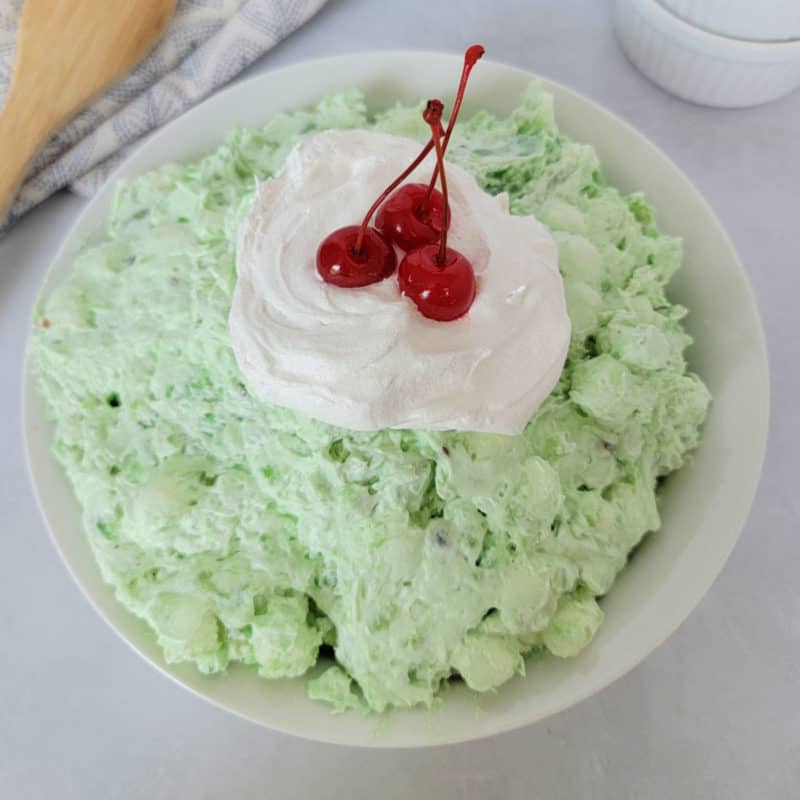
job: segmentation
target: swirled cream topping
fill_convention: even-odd
[[[358,223],[375,198],[414,159],[421,145],[405,138],[358,130],[328,131],[303,138],[292,150],[281,173],[258,185],[253,207],[240,225],[237,249],[237,279],[229,320],[230,340],[237,362],[252,392],[269,403],[283,405],[333,425],[354,430],[390,428],[446,429],[518,434],[555,385],[562,370],[571,334],[554,240],[533,216],[511,216],[506,195],[492,197],[481,190],[472,176],[449,162],[447,172],[452,220],[447,244],[470,259],[477,278],[477,296],[467,315],[453,322],[430,321],[399,291],[396,276],[362,288],[341,288],[322,281],[315,268],[317,246],[333,229]],[[408,180],[427,183],[435,161],[430,157]]]

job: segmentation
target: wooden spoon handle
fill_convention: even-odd
[[[40,108],[37,109],[33,98],[12,89],[0,114],[0,151],[3,155],[0,171],[0,220],[4,219],[35,155],[47,139],[56,125],[56,121]]]
[[[25,0],[19,22],[13,77],[7,102],[0,116],[0,223],[11,203],[37,150],[56,129],[83,107],[103,89],[129,71],[152,47],[170,19],[176,0],[143,0],[116,2],[105,0]]]

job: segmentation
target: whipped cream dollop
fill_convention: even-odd
[[[303,138],[292,150],[282,171],[274,178],[258,184],[253,206],[240,225],[237,248],[237,278],[229,320],[230,340],[237,362],[252,392],[269,403],[283,405],[333,425],[354,430],[390,428],[448,429],[518,434],[555,385],[563,367],[571,334],[554,240],[533,216],[511,216],[506,195],[493,197],[482,191],[470,173],[448,162],[447,174],[452,220],[447,243],[470,259],[476,274],[477,296],[467,315],[451,323],[427,319],[399,292],[396,273],[382,282],[359,288],[343,288],[323,282],[315,267],[316,250],[324,237],[339,227],[359,223],[374,199],[416,157],[421,145],[410,139],[360,130],[331,130]],[[429,157],[408,180],[428,182],[435,162]]]

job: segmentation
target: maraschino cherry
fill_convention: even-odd
[[[429,185],[412,183],[402,186],[393,193],[380,210],[376,218],[376,228],[388,239],[404,250],[408,251],[424,244],[435,243],[440,239],[443,201],[442,195],[435,187],[439,169],[438,162]],[[473,45],[466,50],[458,90],[442,146],[442,153],[446,151],[462,102],[467,83],[472,69],[485,52],[481,45]]]
[[[317,271],[324,281],[345,288],[361,287],[383,280],[394,272],[396,265],[396,256],[391,243],[380,231],[368,224],[378,207],[422,162],[433,147],[432,139],[423,148],[411,164],[385,189],[368,210],[360,226],[356,225],[348,226],[336,230],[327,236],[318,247],[316,258]]]
[[[412,300],[424,316],[439,321],[451,321],[464,315],[472,305],[476,294],[476,283],[473,267],[467,258],[458,251],[447,246],[447,233],[449,217],[448,193],[443,155],[441,116],[443,107],[439,100],[430,100],[423,115],[426,122],[430,125],[437,158],[437,171],[441,185],[442,205],[439,243],[422,245],[406,253],[398,268],[398,281],[401,292]]]
[[[383,235],[365,222],[362,226],[354,225],[341,228],[328,235],[319,246],[316,257],[317,271],[324,281],[345,288],[361,287],[383,280],[394,272],[396,265],[396,256],[393,248]]]

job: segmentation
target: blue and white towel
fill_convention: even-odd
[[[175,14],[164,36],[151,53],[122,81],[110,89],[56,133],[35,159],[28,178],[12,208],[7,225],[65,185],[83,196],[91,196],[99,187],[112,169],[124,158],[129,147],[149,132],[179,115],[226,83],[315,14],[327,0],[178,0]],[[12,71],[16,31],[22,0],[0,0],[0,108],[6,94]]]

